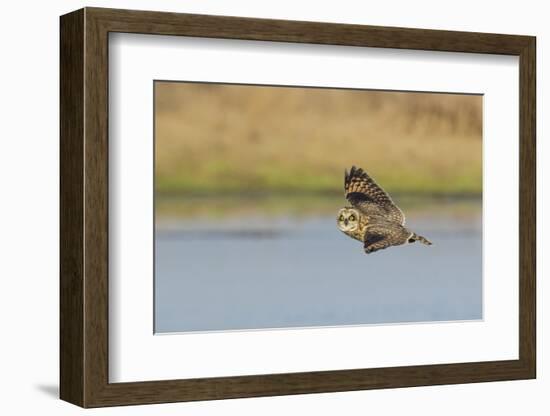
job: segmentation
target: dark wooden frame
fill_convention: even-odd
[[[536,378],[535,281],[536,216],[535,199],[535,93],[535,37],[523,36],[336,24],[92,8],[84,8],[60,18],[61,40],[60,60],[61,72],[60,111],[61,148],[60,285],[60,395],[63,400],[85,407],[90,407],[341,391]],[[519,356],[518,360],[297,373],[126,383],[108,383],[108,36],[109,32],[117,32],[357,46],[512,55],[520,56],[520,142],[520,179]]]

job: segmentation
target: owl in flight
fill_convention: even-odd
[[[392,246],[401,245],[418,241],[427,245],[433,244],[428,240],[404,227],[405,217],[402,211],[395,205],[390,197],[366,172],[353,166],[349,173],[345,170],[345,179],[344,183],[345,195],[351,206],[340,209],[338,214],[337,221],[338,228],[347,235],[364,243],[364,252],[368,254]]]

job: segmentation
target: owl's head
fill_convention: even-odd
[[[354,208],[349,207],[345,207],[340,209],[338,213],[337,222],[338,227],[341,231],[346,232],[350,232],[354,231],[358,228],[359,224],[360,213]]]

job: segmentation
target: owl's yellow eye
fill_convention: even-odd
[[[340,214],[339,221],[344,221],[344,217],[345,216],[341,215]]]
[[[349,218],[350,221],[355,221],[355,216],[353,215],[352,214]]]

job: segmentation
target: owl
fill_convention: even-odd
[[[345,171],[344,187],[345,195],[351,206],[347,206],[339,210],[337,218],[337,227],[345,234],[363,243],[365,253],[369,254],[388,247],[418,242],[428,245],[432,244],[429,240],[411,231],[405,227],[405,217],[403,213],[393,202],[389,195],[362,169],[353,166],[349,172]]]

